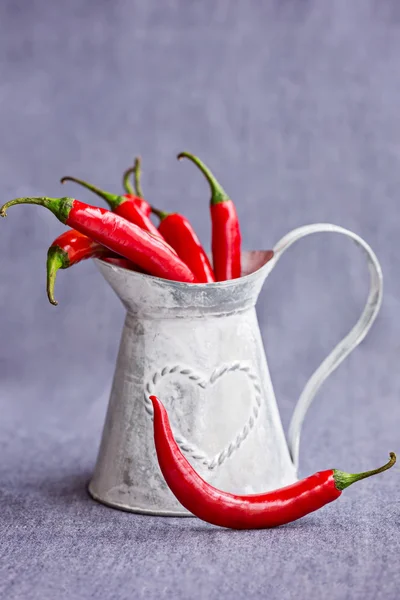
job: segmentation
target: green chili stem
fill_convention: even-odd
[[[179,161],[183,158],[186,158],[192,161],[200,170],[206,178],[210,186],[211,192],[211,205],[213,205],[231,200],[229,196],[218,182],[208,167],[207,168],[200,159],[193,155],[187,152],[181,152],[177,157]]]
[[[164,211],[162,211],[152,206],[151,207],[151,212],[157,216],[161,221],[168,217],[170,213],[168,213]]]
[[[123,186],[127,193],[134,195],[140,198],[143,198],[143,195],[141,187],[141,158],[136,156],[133,166],[126,170],[123,175]],[[133,173],[134,179],[134,188],[129,178]]]
[[[135,190],[136,194],[139,198],[143,198],[143,195],[141,185],[141,159],[138,155],[135,160],[133,170],[134,178]]]
[[[123,186],[125,190],[128,194],[134,195],[135,191],[131,182],[130,179],[131,174],[134,172],[134,167],[129,167],[123,174]]]
[[[33,204],[43,206],[48,209],[63,223],[65,223],[71,210],[74,199],[69,197],[56,198],[44,197],[25,197],[14,199],[4,204],[0,209],[0,217],[6,217],[8,208],[14,205],[23,204]]]
[[[338,470],[334,470],[334,475],[335,485],[337,489],[341,491],[349,486],[355,482],[383,472],[391,468],[396,462],[396,454],[392,451],[389,456],[390,456],[390,460],[386,464],[379,468],[369,471],[356,474],[352,474],[344,472]]]
[[[52,246],[48,249],[47,258],[46,268],[47,274],[47,284],[46,286],[48,298],[51,304],[58,305],[58,301],[55,300],[54,294],[54,290],[57,272],[60,269],[68,268],[69,264],[69,259],[67,253],[58,246]]]
[[[83,180],[70,176],[64,176],[59,182],[63,184],[67,181],[71,181],[83,186],[102,198],[107,202],[112,210],[115,210],[121,203],[125,201],[124,197],[106,192],[94,185],[90,184]]]

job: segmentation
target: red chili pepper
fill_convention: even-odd
[[[137,157],[134,162],[134,166],[126,170],[123,175],[123,186],[127,193],[124,197],[135,204],[147,217],[150,217],[151,211],[151,206],[143,197],[140,184],[141,158]],[[132,173],[134,177],[136,191],[129,180]]]
[[[160,223],[158,229],[164,238],[176,251],[178,255],[189,267],[197,278],[200,283],[216,282],[212,267],[197,235],[190,223],[184,216],[176,213],[169,213],[161,211],[152,207],[152,212],[160,218]]]
[[[138,206],[135,199],[131,201],[131,199],[106,192],[89,183],[74,177],[66,176],[61,179],[61,183],[65,183],[67,181],[72,181],[85,187],[104,199],[105,199],[114,213],[122,217],[140,227],[144,230],[160,238],[161,234],[146,214]]]
[[[85,259],[97,257],[109,253],[108,249],[85,235],[75,230],[70,229],[56,238],[48,249],[46,266],[47,270],[47,293],[50,303],[54,305],[58,304],[54,297],[54,288],[57,273],[59,269],[65,269],[70,267]]]
[[[126,269],[144,272],[126,259],[116,255],[111,256],[109,249],[74,229],[70,229],[56,238],[48,249],[46,269],[47,269],[47,293],[50,303],[57,306],[58,304],[54,297],[54,289],[57,273],[59,269],[66,269],[85,259],[101,257],[106,261]]]
[[[154,436],[157,455],[161,470],[168,485],[180,503],[188,510],[199,518],[212,524],[235,529],[256,529],[274,527],[296,520],[338,498],[346,487],[359,480],[382,472],[393,466],[396,461],[396,454],[390,453],[390,461],[379,469],[357,474],[350,474],[335,469],[319,472],[294,484],[271,492],[249,495],[236,495],[218,490],[201,478],[183,455],[174,439],[166,410],[156,396],[150,396],[154,410]]]
[[[192,283],[198,283],[188,266],[179,258],[165,241],[145,231],[136,225],[108,210],[92,206],[72,198],[27,197],[14,199],[3,205],[0,210],[0,216],[6,216],[6,211],[8,207],[18,204],[36,204],[48,208],[60,221],[84,234],[134,263],[150,274],[170,280]]]
[[[186,152],[183,152],[178,155],[178,159],[187,158],[197,165],[207,179],[211,189],[211,195],[210,206],[212,225],[212,245],[213,265],[215,276],[217,281],[223,281],[241,277],[241,236],[239,222],[235,206],[233,202],[217,181],[209,169],[196,157]]]

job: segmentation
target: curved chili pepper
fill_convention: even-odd
[[[131,200],[123,196],[120,196],[103,191],[95,186],[75,177],[67,176],[61,179],[60,182],[72,181],[81,185],[106,200],[113,212],[140,227],[146,231],[157,237],[161,237],[160,233],[156,227],[145,213],[139,207],[135,200]]]
[[[235,206],[233,202],[217,181],[209,169],[195,156],[186,152],[183,152],[178,155],[177,159],[188,158],[199,168],[206,178],[211,188],[211,195],[210,206],[212,225],[212,245],[213,265],[215,276],[217,281],[222,281],[241,277],[241,236],[239,222]]]
[[[275,527],[296,520],[338,498],[341,494],[342,490],[359,480],[382,472],[393,466],[396,461],[396,454],[390,453],[390,461],[384,466],[372,471],[356,474],[350,474],[334,469],[318,472],[313,475],[286,487],[265,493],[249,495],[237,495],[221,491],[206,482],[193,468],[183,455],[173,436],[166,410],[156,396],[150,396],[154,410],[154,436],[157,455],[161,470],[168,485],[180,503],[188,510],[199,518],[212,524],[235,529],[256,529]]]
[[[46,207],[63,223],[90,237],[94,240],[120,255],[126,258],[152,275],[172,280],[197,284],[197,280],[187,265],[179,258],[165,241],[145,231],[136,225],[108,210],[92,206],[69,197],[58,198],[38,197],[27,197],[12,200],[3,205],[0,209],[0,216],[5,217],[7,208],[19,204],[34,204]]]
[[[151,206],[143,197],[140,184],[141,158],[137,157],[134,162],[134,166],[126,170],[123,175],[123,186],[127,193],[122,196],[134,204],[148,217],[150,217],[151,211]],[[129,178],[132,173],[134,176],[136,190],[132,185]]]
[[[59,269],[66,269],[85,259],[102,257],[105,261],[130,270],[144,272],[126,259],[110,253],[109,249],[74,229],[70,229],[56,238],[48,249],[46,266],[47,276],[47,293],[50,303],[57,306],[59,302],[55,300],[54,293],[54,289],[57,273]]]
[[[190,223],[184,216],[177,213],[170,213],[164,212],[152,207],[152,212],[160,218],[160,223],[158,229],[164,238],[176,251],[178,255],[189,267],[197,278],[200,283],[216,282],[212,267],[197,235]]]
[[[97,257],[109,253],[108,249],[85,235],[71,228],[56,238],[48,249],[46,266],[47,274],[47,293],[50,303],[54,305],[58,304],[54,297],[54,288],[57,273],[59,269],[65,269],[70,267],[85,259]]]

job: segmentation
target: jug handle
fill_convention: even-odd
[[[366,303],[360,318],[351,330],[337,345],[312,375],[303,389],[293,413],[288,432],[288,447],[294,466],[298,468],[300,436],[302,424],[307,411],[320,387],[327,378],[344,360],[357,345],[364,339],[375,319],[381,306],[383,290],[383,281],[381,267],[375,254],[368,244],[358,235],[342,227],[327,223],[318,223],[300,227],[286,234],[274,247],[274,256],[270,263],[271,269],[288,248],[295,242],[311,234],[325,232],[342,234],[353,240],[366,254],[370,275],[370,288]]]

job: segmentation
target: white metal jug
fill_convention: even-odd
[[[225,491],[247,494],[266,491],[293,483],[296,479],[300,433],[304,416],[321,384],[364,338],[378,313],[382,297],[382,277],[379,263],[371,248],[357,235],[343,228],[329,224],[316,224],[298,228],[282,238],[274,248],[274,257],[267,262],[267,251],[244,252],[242,258],[243,276],[239,279],[216,283],[195,285],[170,281],[125,270],[100,260],[96,261],[100,271],[123,302],[127,312],[97,464],[89,488],[92,497],[111,506],[135,512],[163,515],[189,515],[169,490],[159,469],[153,442],[151,394],[158,395],[167,408],[176,438],[183,452],[196,469],[208,482]],[[255,305],[264,281],[286,249],[297,240],[314,232],[336,232],[350,237],[365,251],[370,269],[370,291],[364,311],[354,328],[336,347],[309,380],[295,408],[286,442],[271,382],[255,310]]]

